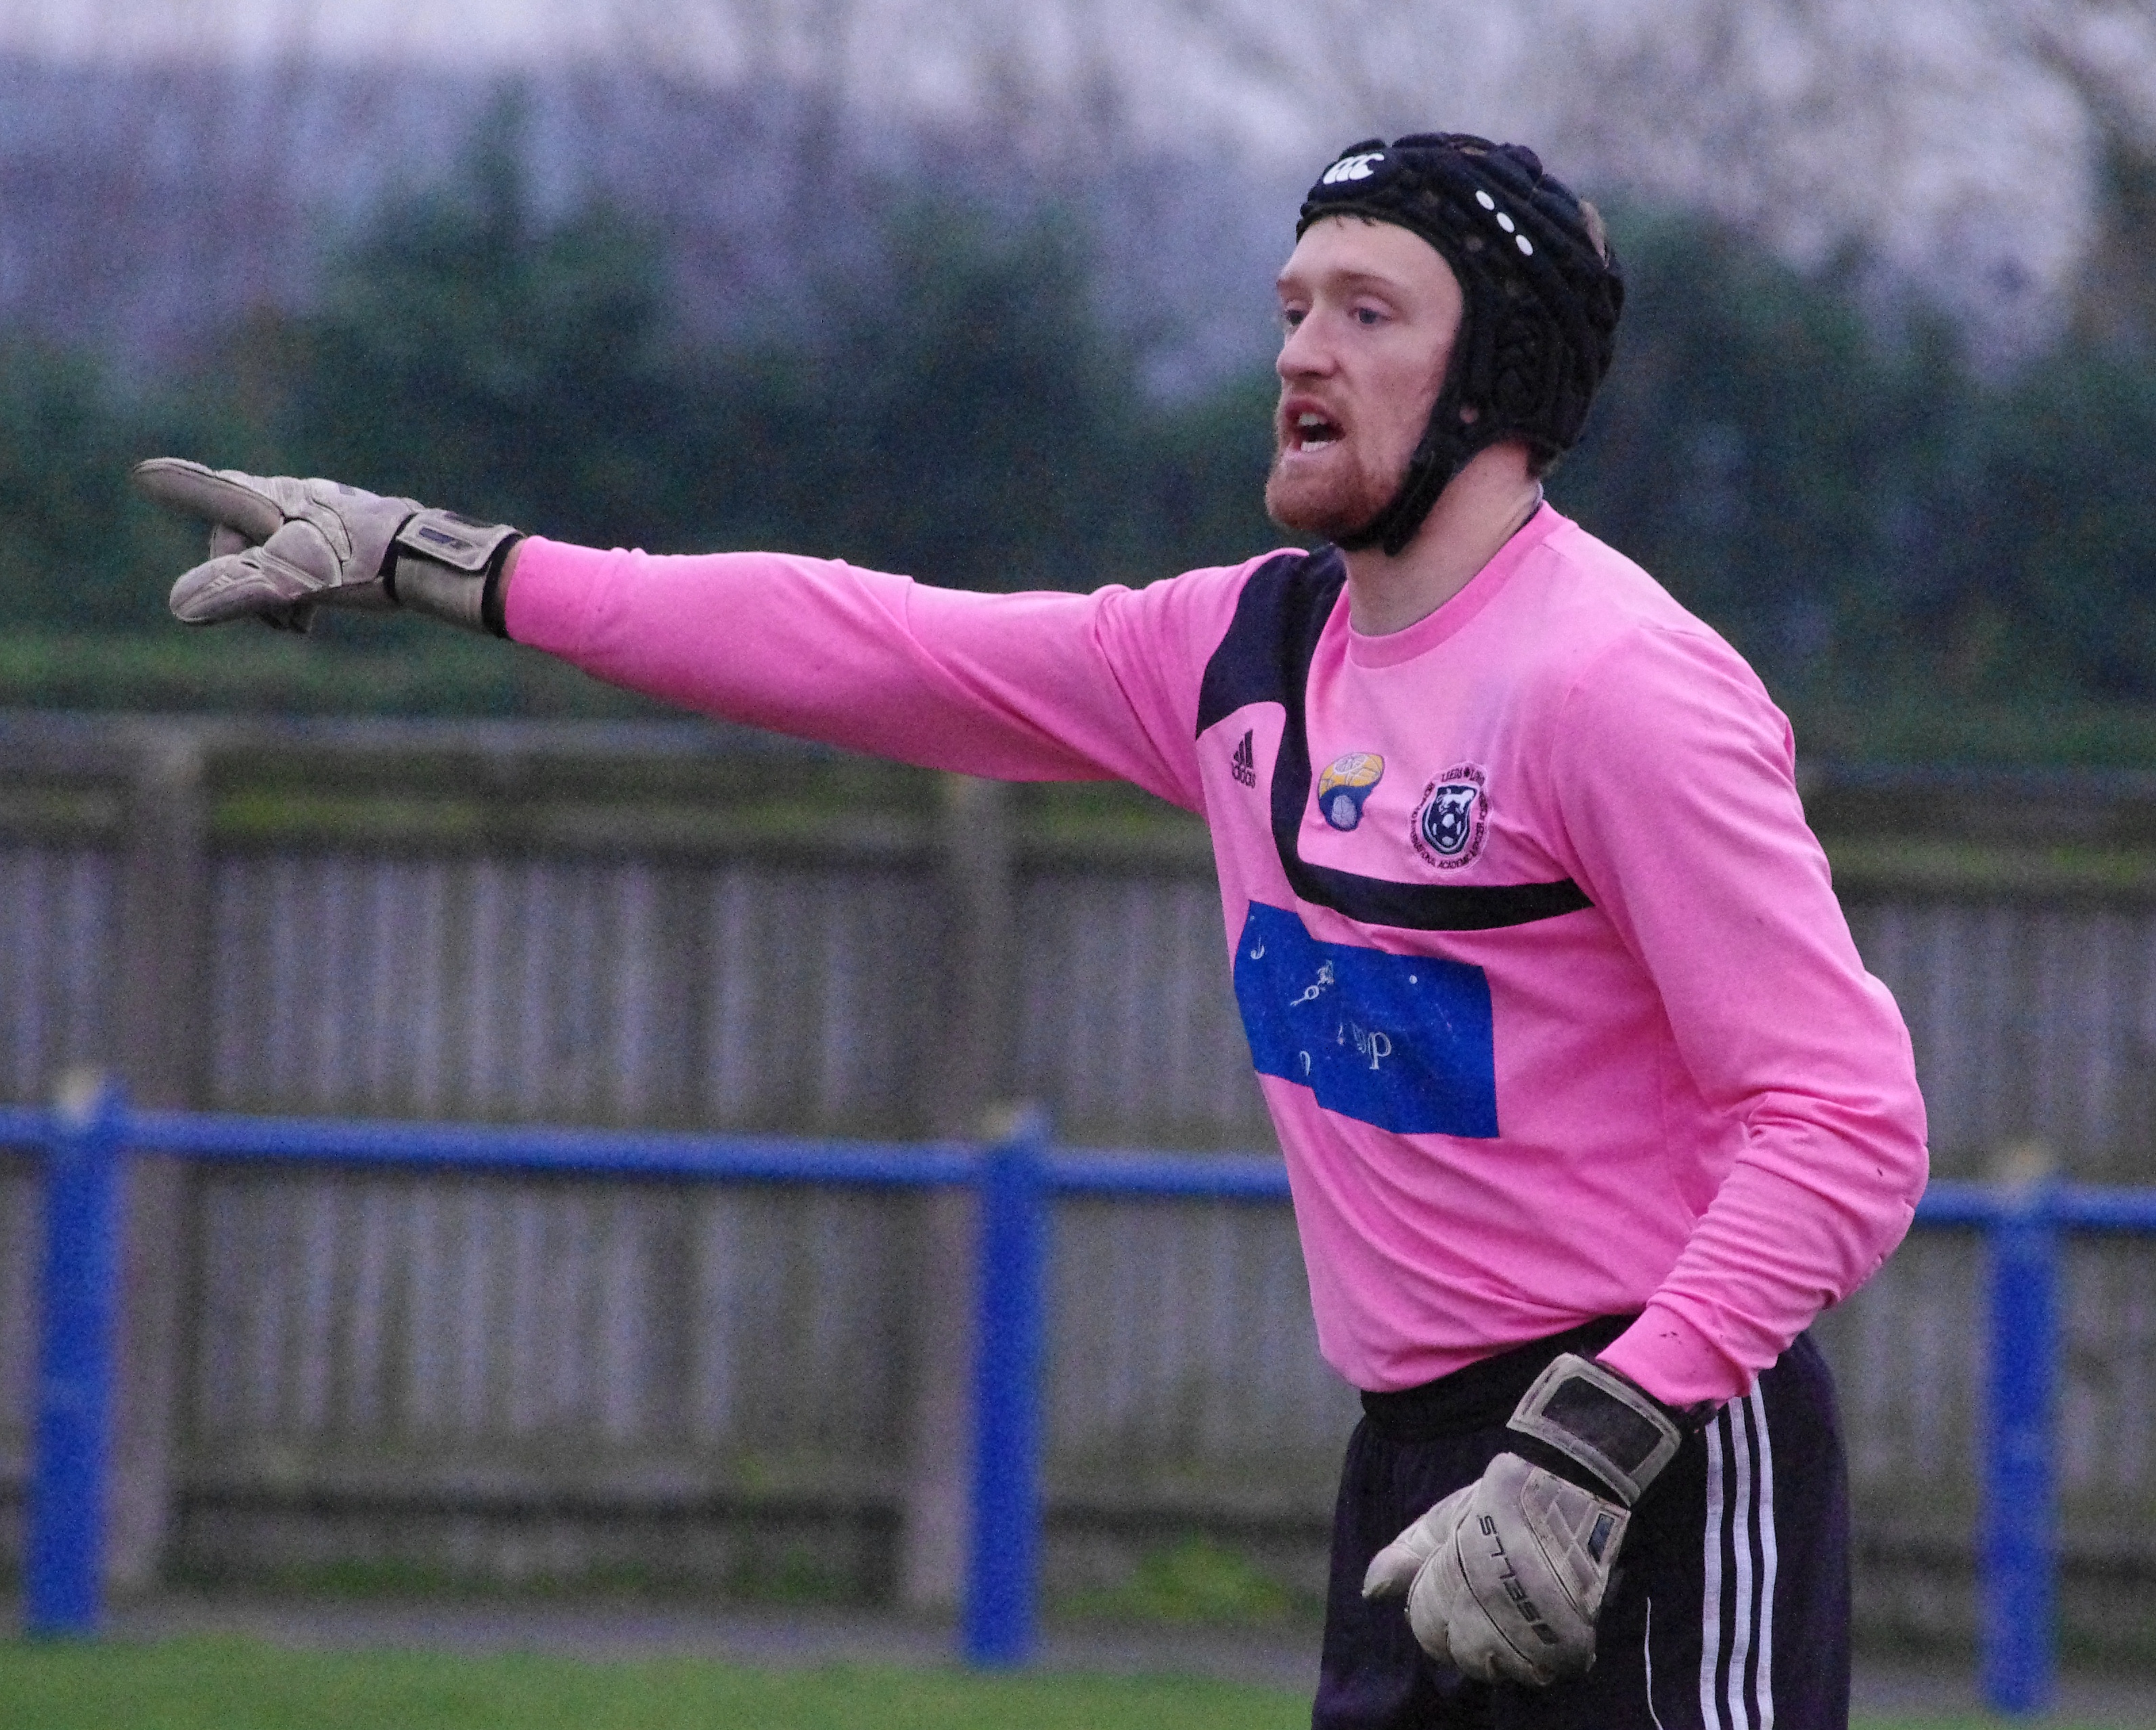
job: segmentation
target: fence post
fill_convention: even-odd
[[[2000,1187],[2005,1208],[1989,1232],[1989,1391],[1986,1441],[1983,1594],[1984,1691],[1987,1704],[2003,1713],[2032,1714],[2044,1711],[2051,1694],[2054,1656],[2054,1550],[2051,1467],[2051,1405],[2058,1339],[2056,1311],[2060,1247],[2051,1183],[2041,1178]]]
[[[937,880],[941,932],[927,968],[934,1009],[925,1020],[918,1081],[923,1122],[933,1137],[997,1137],[983,1126],[998,1103],[1012,1098],[1019,990],[1012,789],[1004,783],[949,774],[942,777]],[[975,1360],[976,1253],[981,1236],[974,1194],[956,1188],[929,1192],[916,1203],[919,1246],[908,1329],[913,1370],[898,1580],[900,1599],[911,1611],[948,1614],[963,1603],[970,1548],[972,1405]]]
[[[121,1090],[102,1074],[85,1071],[64,1083],[58,1102],[56,1131],[45,1163],[39,1370],[24,1580],[25,1628],[32,1635],[85,1636],[96,1633],[102,1613],[105,1501],[118,1260],[118,1181],[126,1103]]]
[[[205,1105],[211,907],[207,757],[210,737],[201,724],[158,721],[141,735],[129,810],[118,943],[117,1052],[129,1101],[141,1107],[180,1108]],[[187,1162],[169,1155],[129,1158],[121,1187],[119,1293],[105,1550],[107,1585],[116,1593],[140,1591],[156,1581],[170,1527],[183,1330],[185,1230],[192,1176]]]
[[[1034,1639],[1040,1512],[1040,1388],[1047,1226],[1044,1160],[1048,1134],[1045,1113],[1028,1109],[986,1154],[980,1180],[978,1281],[974,1413],[973,1494],[970,1560],[963,1620],[964,1659],[976,1667],[1011,1667],[1029,1661]]]

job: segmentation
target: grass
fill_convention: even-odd
[[[330,619],[308,639],[239,624],[198,632],[160,624],[139,634],[60,633],[24,629],[0,629],[0,707],[232,714],[519,716],[608,719],[666,715],[661,706],[598,683],[547,656],[408,620],[362,622]]]
[[[1202,1537],[1146,1553],[1129,1579],[1114,1589],[1075,1594],[1058,1606],[1064,1613],[1152,1624],[1183,1625],[1226,1624],[1246,1626],[1279,1622],[1298,1608],[1288,1592],[1242,1554]],[[1314,1622],[1323,1609],[1320,1603],[1303,1606]]]
[[[598,1664],[523,1654],[477,1657],[408,1652],[297,1653],[243,1641],[188,1640],[144,1646],[52,1647],[0,1645],[0,1723],[38,1730],[717,1730],[733,1725],[777,1730],[1078,1730],[1172,1724],[1194,1730],[1286,1730],[1307,1724],[1307,1701],[1276,1690],[1186,1679],[1045,1676],[996,1677],[864,1667],[764,1671],[691,1659]]]
[[[187,1639],[155,1644],[44,1645],[0,1642],[0,1723],[28,1730],[1118,1730],[1171,1725],[1178,1730],[1299,1730],[1309,1722],[1306,1697],[1274,1689],[1196,1679],[1055,1676],[983,1677],[957,1672],[850,1666],[767,1671],[693,1659],[599,1663],[531,1655],[468,1656],[418,1652],[300,1652],[234,1639]],[[1984,1730],[1994,1719],[1933,1717],[1857,1720],[1857,1730]]]

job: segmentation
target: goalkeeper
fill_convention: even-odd
[[[1846,1496],[1832,1390],[1806,1326],[1871,1276],[1904,1234],[1926,1174],[1923,1115],[1902,1019],[1856,954],[1795,792],[1790,729],[1743,660],[1637,567],[1542,501],[1539,475],[1574,440],[1611,357],[1623,287],[1597,216],[1522,149],[1454,134],[1353,146],[1311,189],[1278,286],[1285,326],[1270,512],[1318,547],[1085,595],[953,593],[828,561],[754,553],[662,558],[563,545],[324,481],[261,480],[161,459],[137,471],[151,495],[211,521],[213,557],[178,580],[172,609],[192,624],[252,616],[293,628],[319,605],[408,608],[539,647],[605,679],[709,714],[942,768],[1014,779],[1122,778],[1204,818],[1214,840],[1236,997],[1291,1181],[1322,1351],[1364,1397],[1340,1485],[1315,1725],[1820,1730],[1846,1722]]]

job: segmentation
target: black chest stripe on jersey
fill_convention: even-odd
[[[1317,644],[1347,578],[1338,550],[1327,546],[1313,555],[1284,554],[1259,567],[1245,583],[1228,630],[1208,664],[1200,685],[1198,733],[1254,701],[1280,703],[1286,715],[1270,787],[1270,822],[1278,854],[1290,886],[1301,899],[1366,923],[1419,930],[1486,930],[1527,923],[1584,909],[1593,904],[1573,880],[1500,886],[1424,885],[1368,877],[1303,861],[1297,839],[1313,783],[1305,714],[1305,690]]]

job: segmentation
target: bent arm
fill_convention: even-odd
[[[504,608],[510,636],[562,657],[599,678],[703,713],[927,767],[1015,780],[1122,778],[1194,811],[1202,801],[1193,742],[1199,673],[1232,610],[1237,571],[1198,572],[1140,590],[988,595],[940,589],[836,562],[756,552],[672,557],[576,547],[535,537],[519,545]]]
[[[1924,1117],[1907,1029],[1889,993],[1864,970],[1796,793],[1789,726],[1734,652],[1706,633],[1648,630],[1614,650],[1568,700],[1558,791],[1582,882],[1654,978],[1682,1060],[1707,1104],[1739,1126],[1738,1153],[1641,1318],[1602,1356],[1658,1398],[1678,1407],[1738,1396],[1814,1318],[1868,1280],[1906,1233],[1928,1171]]]

